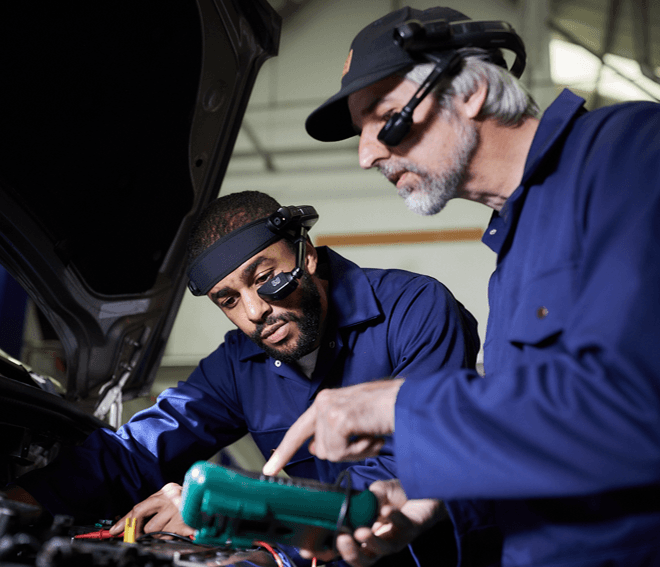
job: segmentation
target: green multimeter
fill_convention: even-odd
[[[378,514],[378,500],[372,492],[350,490],[339,486],[306,479],[271,477],[224,467],[207,462],[198,462],[190,468],[186,475],[182,494],[181,511],[184,522],[196,530],[195,543],[244,548],[251,547],[256,542],[279,543],[316,551],[333,549],[336,533],[350,533],[358,527],[372,525]]]

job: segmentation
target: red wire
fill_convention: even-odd
[[[283,561],[282,560],[278,553],[268,544],[266,542],[256,541],[255,543],[260,546],[263,547],[269,551],[273,556],[274,557],[278,567],[284,567]]]

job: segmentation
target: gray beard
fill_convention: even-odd
[[[469,168],[473,157],[479,144],[479,133],[475,126],[470,124],[455,123],[454,127],[458,135],[459,145],[455,148],[448,168],[440,173],[431,172],[412,163],[407,160],[397,160],[396,163],[383,164],[379,166],[380,171],[388,178],[396,171],[404,170],[417,174],[420,179],[419,183],[413,186],[403,186],[398,189],[398,193],[405,201],[407,207],[416,214],[423,215],[434,215],[441,211],[451,199],[458,197],[460,193],[470,179]]]

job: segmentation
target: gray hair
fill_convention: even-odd
[[[488,93],[480,114],[479,118],[493,118],[505,126],[517,126],[528,116],[535,117],[539,116],[539,107],[531,96],[509,71],[489,61],[489,55],[487,51],[475,48],[466,48],[458,51],[465,54],[461,71],[450,81],[440,81],[433,91],[441,110],[453,109],[452,102],[456,96],[466,99],[476,91],[480,83],[485,81],[488,87]],[[401,75],[418,84],[422,83],[434,67],[434,63],[421,63]]]

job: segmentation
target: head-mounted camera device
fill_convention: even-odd
[[[286,238],[294,242],[296,249],[296,266],[291,272],[277,274],[258,289],[258,294],[265,299],[274,301],[283,299],[292,293],[298,286],[298,281],[304,273],[304,262],[307,233],[319,218],[313,206],[287,206],[280,208],[268,217],[254,221],[222,237],[196,258],[188,271],[190,291],[196,296],[206,295],[215,285],[252,257],[280,239]]]
[[[379,140],[389,146],[397,146],[407,135],[411,129],[413,112],[418,105],[431,91],[442,77],[452,77],[460,71],[462,58],[456,50],[460,48],[473,47],[492,49],[506,48],[514,52],[516,58],[509,71],[519,79],[525,67],[525,50],[523,42],[507,22],[499,21],[467,21],[451,22],[442,19],[423,23],[417,20],[410,20],[394,28],[393,35],[393,42],[411,54],[419,54],[436,65],[401,112],[391,116],[378,135]],[[493,62],[506,68],[506,63],[498,51],[492,57]],[[439,48],[443,51],[435,53]]]
[[[487,49],[490,61],[505,68],[507,64],[499,49],[512,51],[516,58],[509,71],[518,78],[524,70],[526,56],[523,42],[509,23],[501,21],[473,21],[460,12],[447,7],[436,7],[423,10],[405,7],[394,11],[373,22],[360,31],[353,40],[343,71],[340,90],[310,114],[305,123],[306,130],[314,138],[321,141],[339,141],[356,135],[349,112],[347,100],[350,95],[388,77],[402,73],[418,64],[429,62],[436,64],[434,69],[399,115],[392,117],[389,125],[384,128],[380,138],[383,143],[393,146],[401,142],[409,131],[413,110],[443,77],[455,75],[461,70],[462,58],[456,54],[459,49],[473,47]]]

